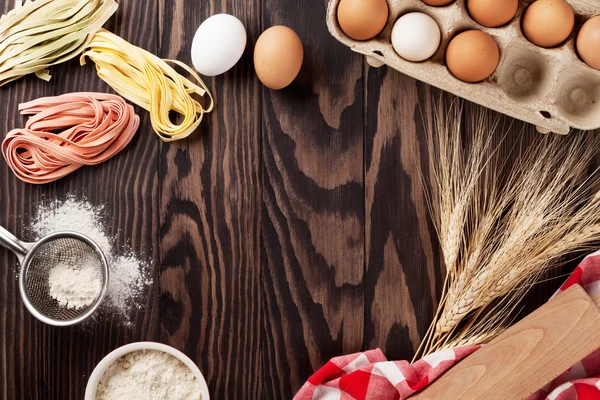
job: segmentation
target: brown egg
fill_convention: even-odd
[[[584,24],[579,32],[577,39],[577,50],[583,61],[593,68],[600,69],[600,16],[593,17]]]
[[[277,90],[285,87],[292,83],[297,76],[301,68],[303,61],[303,46],[301,41],[297,34],[291,29],[285,26],[273,26],[262,33],[256,43],[254,51],[254,64],[256,73],[260,81],[268,88]]]
[[[573,30],[575,20],[573,11],[569,4],[563,0],[537,0],[528,7],[523,17],[522,24],[523,33],[529,41],[538,46],[548,48],[557,46],[566,40]]]
[[[455,0],[421,0],[425,3],[431,6],[444,6],[449,4],[453,2]],[[498,0],[501,1],[503,0]]]
[[[478,82],[487,78],[493,74],[498,65],[500,56],[499,49],[495,41],[490,35],[478,30],[469,30],[458,35],[449,43],[446,53],[446,63],[451,73],[457,78],[466,82]]]
[[[338,22],[341,28],[346,35],[355,40],[368,40],[378,35],[386,25],[389,13],[388,5],[386,0],[341,0],[338,6],[337,14]]]
[[[472,18],[481,25],[488,27],[499,27],[504,25],[511,21],[516,14],[518,9],[518,0],[468,0],[467,5],[468,10]]]

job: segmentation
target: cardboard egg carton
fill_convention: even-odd
[[[330,0],[327,15],[328,28],[333,36],[356,52],[366,55],[369,64],[377,68],[385,64],[405,74],[463,98],[537,126],[539,131],[566,134],[573,128],[585,130],[600,128],[600,71],[589,67],[578,57],[575,47],[576,36],[582,24],[590,18],[600,14],[600,0],[567,0],[576,14],[575,29],[566,42],[555,48],[547,49],[536,46],[525,38],[521,29],[522,14],[533,0],[520,1],[519,9],[516,16],[508,25],[498,28],[487,28],[480,25],[471,18],[466,7],[466,0],[456,0],[453,4],[442,7],[429,6],[420,0],[388,0],[390,13],[386,27],[376,38],[366,41],[356,41],[345,35],[337,21],[337,6],[341,0]],[[459,33],[471,29],[478,29],[491,35],[497,42],[501,55],[499,66],[491,77],[480,83],[466,83],[454,77],[445,66],[445,52],[449,41]],[[391,43],[391,32],[394,24],[400,16],[413,11],[424,12],[432,17],[439,25],[442,35],[442,42],[437,52],[427,61],[416,63],[404,60],[394,50]]]

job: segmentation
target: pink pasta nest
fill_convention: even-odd
[[[2,154],[11,169],[19,179],[32,184],[43,184],[57,180],[84,166],[96,165],[105,161],[117,154],[131,141],[139,126],[140,120],[134,109],[119,96],[100,93],[73,93],[59,96],[42,98],[19,105],[22,114],[31,115],[23,129],[15,129],[9,132],[2,143]]]

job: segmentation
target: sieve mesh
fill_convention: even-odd
[[[66,263],[73,266],[83,265],[97,269],[100,280],[106,284],[107,278],[103,256],[93,247],[85,241],[74,237],[56,237],[39,244],[28,257],[23,269],[24,277],[24,290],[33,308],[43,316],[59,321],[70,321],[81,317],[96,305],[96,300],[87,306],[79,308],[69,308],[62,305],[50,295],[49,278],[52,269]]]

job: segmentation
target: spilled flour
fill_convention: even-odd
[[[70,197],[63,202],[42,205],[38,208],[32,229],[38,239],[57,231],[73,231],[86,235],[99,246],[106,257],[109,265],[109,280],[107,296],[100,308],[106,314],[117,315],[124,323],[129,323],[132,312],[142,307],[147,288],[151,283],[149,264],[140,260],[132,251],[129,246],[117,246],[115,237],[109,236],[103,222],[103,207],[95,207],[85,201]],[[55,286],[58,302],[61,295],[64,299],[68,298],[70,280],[65,280],[61,286]],[[69,299],[69,306],[84,306],[86,299]],[[57,271],[61,277],[68,275],[65,271]],[[58,276],[57,274],[55,284],[58,285]],[[77,278],[73,276],[68,279]]]

